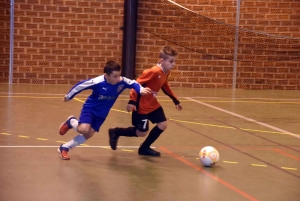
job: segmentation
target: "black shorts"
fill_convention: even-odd
[[[153,124],[163,122],[167,120],[166,118],[162,107],[159,107],[159,108],[147,114],[139,114],[135,111],[133,111],[132,116],[132,125],[136,127],[137,127],[138,130],[142,132],[145,132],[149,130],[149,121],[147,120],[150,120]]]

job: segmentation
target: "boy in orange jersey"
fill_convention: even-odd
[[[148,134],[149,126],[149,119],[153,124],[157,124],[150,132],[148,136],[141,145],[138,151],[139,155],[156,156],[160,156],[160,152],[151,149],[150,146],[160,135],[167,127],[167,121],[163,109],[155,97],[160,89],[173,100],[177,110],[182,110],[182,107],[179,101],[169,86],[167,79],[170,73],[170,70],[174,68],[175,64],[175,59],[178,53],[173,48],[166,46],[160,50],[160,59],[158,64],[150,69],[145,70],[139,78],[136,81],[144,87],[148,87],[152,90],[152,94],[141,96],[133,90],[130,91],[130,99],[126,108],[128,112],[132,111],[132,127],[122,128],[117,127],[109,129],[109,142],[112,149],[116,151],[118,138],[121,136],[132,137],[143,137]]]

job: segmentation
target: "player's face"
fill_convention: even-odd
[[[168,56],[167,59],[162,59],[162,57],[160,63],[164,71],[167,72],[174,68],[175,66],[175,56]]]
[[[114,71],[109,75],[105,74],[106,81],[110,84],[114,85],[115,84],[119,83],[120,81],[120,77],[121,71]]]

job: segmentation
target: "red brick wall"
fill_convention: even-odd
[[[10,49],[10,45],[9,41],[10,35],[10,1],[8,0],[1,0],[0,3],[0,45],[1,43],[0,50],[0,82],[5,83],[7,83],[9,78],[9,63],[10,55],[9,57]]]
[[[15,29],[14,68],[13,83],[20,83],[47,84],[72,84],[80,80],[96,76],[103,73],[103,67],[105,62],[112,59],[121,62],[122,40],[122,32],[119,28],[123,23],[123,1],[119,0],[110,1],[96,0],[85,1],[69,0],[15,0]],[[7,69],[0,69],[1,73]],[[5,24],[9,23],[6,20]]]
[[[166,3],[162,4],[157,0],[150,2],[144,0],[140,5],[140,26],[139,37],[138,74],[145,68],[145,62],[155,62],[152,58],[156,54],[148,54],[151,50],[158,51],[160,45],[173,44],[161,39],[161,37],[176,43],[181,53],[177,62],[177,70],[173,72],[170,78],[172,86],[203,88],[232,88],[233,66],[234,40],[235,30],[236,0],[174,0],[179,4],[195,12],[195,14],[187,14],[183,12],[178,12],[176,6],[171,6]],[[240,32],[239,48],[237,68],[237,87],[244,89],[300,89],[300,34],[299,30],[300,14],[300,2],[295,0],[259,1],[241,1],[240,25],[243,29]],[[175,20],[167,16],[179,15]],[[207,19],[205,17],[220,21],[218,22]],[[193,30],[202,30],[197,33]],[[189,47],[190,49],[183,48],[182,46]]]
[[[14,83],[55,84],[72,84],[80,80],[102,74],[102,67],[107,60],[113,59],[121,63],[122,39],[122,31],[118,28],[123,25],[123,0],[89,0],[82,1],[68,0],[15,0],[15,38],[14,61]],[[209,88],[232,88],[233,66],[234,32],[236,9],[236,0],[175,0],[180,4],[195,12],[187,18],[181,15],[182,24],[174,16],[174,8],[163,4],[158,0],[139,0],[139,27],[137,41],[136,75],[140,75],[143,70],[152,66],[157,62],[159,48],[164,45],[171,45],[178,49],[180,54],[176,62],[178,67],[170,75],[170,85],[180,87]],[[251,0],[241,2],[240,27],[251,31],[240,31],[240,36],[237,79],[237,87],[245,89],[300,89],[300,60],[297,52],[300,48],[300,2],[296,0],[287,0],[265,1]],[[8,78],[9,44],[9,1],[2,0],[0,24],[3,31],[0,35],[1,48],[0,77],[0,82],[7,82]],[[266,38],[266,33],[275,35]],[[275,58],[284,58],[279,63]],[[274,52],[281,46],[281,52]],[[216,23],[209,18],[223,23]],[[194,17],[198,14],[205,17]],[[285,39],[277,38],[284,35]]]
[[[289,54],[291,57],[285,57],[285,60],[280,62],[268,61],[262,61],[258,58],[255,62],[240,62],[238,70],[238,87],[249,89],[284,89],[289,90],[300,89],[300,19],[300,1],[296,0],[285,0],[255,1],[242,1],[241,8],[241,15],[240,26],[246,29],[269,33],[276,35],[268,38],[270,38],[269,48],[272,49],[271,45],[281,43],[276,48],[280,47],[281,51],[290,50]],[[270,56],[279,56],[278,50],[277,53]],[[280,39],[278,35],[287,37]],[[259,41],[255,44],[259,46]],[[293,52],[295,53],[293,57]]]

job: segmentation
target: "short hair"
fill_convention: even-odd
[[[176,50],[169,46],[164,46],[160,51],[159,57],[163,59],[166,59],[170,56],[177,56],[178,52]]]
[[[120,71],[121,69],[121,67],[117,62],[113,61],[109,61],[105,64],[104,69],[104,74],[105,72],[108,76],[109,75],[114,71]]]

